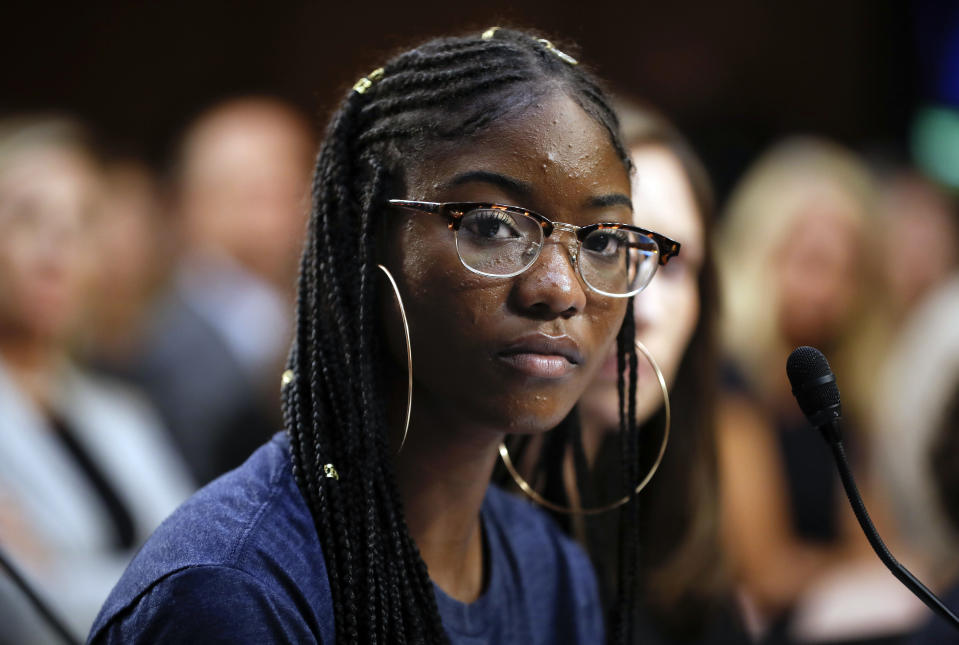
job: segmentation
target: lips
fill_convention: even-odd
[[[562,378],[575,370],[583,361],[583,357],[576,342],[568,336],[552,336],[540,333],[534,333],[522,337],[512,342],[497,354],[498,358],[508,365],[527,376],[550,379]]]

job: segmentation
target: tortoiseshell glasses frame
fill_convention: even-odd
[[[528,269],[538,257],[545,239],[558,230],[569,232],[575,236],[577,243],[569,248],[573,263],[584,283],[593,291],[611,297],[631,297],[647,286],[659,265],[664,265],[680,252],[680,244],[658,233],[628,224],[616,222],[603,222],[582,226],[553,221],[538,213],[521,207],[485,202],[431,202],[392,199],[388,202],[390,206],[444,216],[455,238],[457,252],[461,262],[471,272],[490,277],[513,277]],[[464,221],[484,230],[470,230],[470,240],[460,240]],[[591,248],[611,245],[615,247],[611,252],[606,248]],[[500,234],[500,227],[505,227],[506,236]],[[625,258],[625,264],[618,263],[620,257]],[[519,247],[514,243],[521,240]]]

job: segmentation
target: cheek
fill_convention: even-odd
[[[678,288],[673,313],[670,317],[676,330],[677,353],[682,355],[690,340],[699,318],[700,308],[698,285],[694,277],[690,277]]]
[[[444,345],[467,346],[472,338],[478,339],[489,335],[504,308],[508,290],[501,285],[477,284],[491,279],[479,277],[475,279],[461,275],[465,272],[454,269],[450,272],[435,276],[411,286],[411,302],[407,307],[411,328],[416,325],[416,336],[423,336],[423,342],[431,347]]]
[[[392,265],[398,267],[396,275],[406,306],[412,336],[420,338],[420,344],[431,348],[445,344],[461,345],[468,342],[469,337],[479,334],[490,327],[488,320],[503,308],[510,281],[490,278],[472,273],[463,266],[457,254],[452,233],[442,222],[422,217],[401,224],[391,236],[400,242],[394,246]]]
[[[452,247],[452,241],[421,239],[409,246],[394,272],[404,303],[411,339],[415,379],[430,389],[447,396],[464,382],[464,366],[486,362],[485,357],[478,351],[502,314],[508,291],[508,283],[469,273],[460,263]],[[396,362],[405,369],[406,361],[401,324],[398,319],[392,291],[384,275],[381,282],[385,291],[382,304],[392,313],[388,318],[390,345]]]
[[[657,285],[656,299],[646,305],[661,309],[652,314],[652,323],[648,322],[639,332],[639,337],[648,347],[664,372],[667,380],[671,383],[689,343],[699,318],[700,308],[697,277],[688,273]]]
[[[600,370],[615,346],[617,337],[626,313],[627,299],[611,298],[590,293],[587,297],[587,303],[581,314],[568,321],[567,330],[574,335],[587,356],[582,372],[590,379]]]

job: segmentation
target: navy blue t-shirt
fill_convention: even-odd
[[[233,643],[335,643],[330,589],[321,547],[308,508],[293,479],[287,437],[278,434],[238,469],[218,479],[192,497],[157,529],[129,566],[97,617],[89,638],[90,643],[228,642]],[[468,605],[455,600],[433,585],[444,628],[454,644],[602,643],[604,630],[596,582],[587,557],[539,509],[490,485],[480,511],[487,548],[488,585],[481,597]]]

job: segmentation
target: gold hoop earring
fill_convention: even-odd
[[[405,444],[408,432],[411,414],[413,380],[412,361],[409,328],[404,305],[396,281],[388,269],[383,264],[377,264],[378,268],[385,274],[390,283],[400,312],[403,328],[406,346],[408,374],[408,387],[406,411],[404,429],[400,445],[396,454],[399,454]]]
[[[596,515],[615,509],[625,504],[634,496],[640,493],[649,483],[661,464],[668,443],[671,421],[671,410],[667,385],[661,370],[657,363],[647,348],[640,341],[636,340],[634,345],[644,356],[650,364],[655,373],[663,395],[665,410],[665,421],[662,441],[656,458],[645,477],[640,481],[632,492],[617,500],[608,504],[596,507],[577,509],[570,507],[564,507],[549,501],[532,488],[518,472],[511,461],[505,442],[499,443],[499,453],[505,467],[521,491],[538,504],[553,511],[573,515]]]

